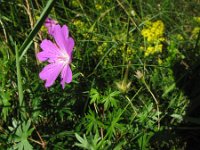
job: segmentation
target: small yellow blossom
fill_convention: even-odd
[[[134,54],[134,52],[135,50],[130,48],[129,46],[127,49],[127,54],[130,55]]]
[[[154,22],[151,24],[148,23],[148,24],[147,28],[145,28],[141,31],[141,35],[142,34],[144,38],[146,38],[148,42],[155,42],[153,41],[161,39],[161,41],[163,40],[164,28],[164,23],[162,21],[158,20],[159,21]]]
[[[163,61],[159,58],[158,59],[158,64],[161,65]]]
[[[79,4],[77,0],[72,0],[72,6],[75,7],[79,7]]]
[[[158,44],[156,45],[155,46],[155,51],[158,52],[162,52],[163,45],[162,44]]]
[[[197,38],[198,35],[200,31],[200,27],[195,27],[192,32],[192,37]]]
[[[102,10],[102,5],[100,4],[96,4],[95,7],[97,10]]]
[[[177,34],[176,37],[177,40],[182,41],[184,39],[182,35],[181,34]]]
[[[88,25],[82,21],[78,19],[77,19],[75,20],[74,20],[73,24],[76,26],[77,30],[77,32],[82,34],[88,31]]]
[[[83,22],[79,20],[75,20],[74,23],[75,26],[82,27],[84,26],[84,23]]]
[[[149,56],[149,55],[154,53],[154,47],[151,46],[147,47],[147,48],[145,52],[145,57]]]
[[[194,21],[197,21],[195,22],[200,23],[200,17],[193,17]]]
[[[163,45],[162,44],[158,44],[154,46],[148,46],[145,52],[145,57],[146,57],[152,54],[162,52],[162,49]]]

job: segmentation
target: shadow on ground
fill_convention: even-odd
[[[178,61],[175,63],[173,67],[174,77],[176,81],[176,86],[184,92],[185,96],[187,96],[189,100],[189,102],[188,106],[186,110],[186,114],[183,119],[182,123],[177,126],[169,127],[169,129],[156,133],[151,139],[151,143],[153,143],[153,145],[158,145],[158,147],[154,147],[155,149],[159,149],[164,147],[171,150],[174,145],[174,144],[178,145],[180,150],[200,150],[200,47],[199,45],[200,33],[196,44],[193,49],[187,50],[189,52],[184,55],[187,56],[184,60]],[[163,145],[160,144],[162,143]]]
[[[178,131],[176,128],[175,133],[177,133],[186,144],[186,149],[191,150],[200,150],[200,58],[199,53],[200,47],[196,46],[195,47],[191,52],[186,59],[176,63],[173,69],[177,87],[184,91],[184,94],[188,97],[189,101],[189,104],[187,108],[185,117],[183,118],[183,122],[180,126]]]

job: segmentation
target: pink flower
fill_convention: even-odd
[[[54,20],[50,18],[47,18],[45,21],[45,26],[48,30],[48,33],[52,36],[53,36],[56,24],[57,25],[58,24],[57,21]]]
[[[72,60],[72,53],[74,46],[74,42],[73,38],[69,37],[69,31],[67,26],[65,25],[61,26],[59,25],[55,25],[54,28],[54,32],[53,36],[55,40],[56,44],[51,41],[46,39],[42,41],[41,45],[40,46],[43,50],[37,54],[37,58],[41,61],[48,61],[49,63],[48,65],[43,68],[39,75],[41,79],[46,81],[45,86],[45,87],[49,87],[52,86],[59,74],[61,73],[61,81],[62,87],[64,90],[65,84],[66,83],[70,83],[72,80],[72,72],[70,66],[70,64]]]

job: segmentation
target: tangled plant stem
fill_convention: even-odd
[[[148,85],[147,84],[144,77],[143,77],[142,81],[144,84],[146,88],[153,98],[156,105],[157,112],[158,122],[158,131],[160,128],[160,114],[159,107],[159,103],[155,96]]]

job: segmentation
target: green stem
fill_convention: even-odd
[[[144,77],[143,76],[143,80],[142,78],[144,84],[148,91],[150,93],[153,98],[155,102],[157,111],[158,123],[158,131],[160,128],[160,114],[159,107],[159,103],[155,96],[148,85],[147,84]]]
[[[17,75],[18,90],[19,102],[19,106],[22,107],[23,107],[23,96],[24,98],[23,93],[22,83],[21,74],[20,63],[19,58],[18,49],[16,45],[15,44],[16,61]]]

